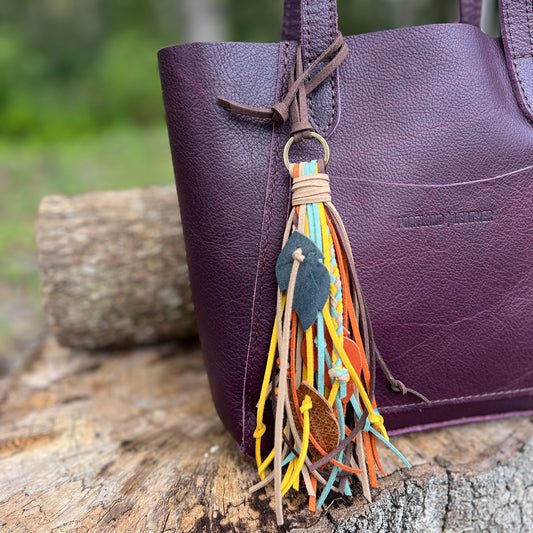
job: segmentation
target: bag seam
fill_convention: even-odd
[[[330,76],[330,80],[327,81],[331,91],[331,112],[329,120],[325,128],[321,126],[315,114],[313,106],[313,94],[308,94],[308,103],[310,115],[314,122],[325,135],[331,127],[333,123],[337,109],[336,94],[337,96],[336,83],[337,71]],[[303,47],[306,61],[308,65],[311,61],[309,49],[309,44],[311,39],[310,22],[309,0],[305,0],[305,14],[306,12],[305,32],[307,36],[306,46]],[[328,5],[329,27],[330,39],[332,42],[335,36],[334,11],[334,0],[329,0]]]
[[[533,387],[529,387],[527,388],[515,389],[490,393],[485,393],[472,395],[462,396],[451,398],[435,400],[431,401],[429,405],[424,402],[420,402],[409,404],[388,405],[380,408],[380,411],[384,411],[395,408],[402,408],[419,407],[423,406],[427,407],[431,407],[432,405],[446,403],[457,400],[467,400],[477,398],[483,398],[494,397],[526,392],[533,392]]]

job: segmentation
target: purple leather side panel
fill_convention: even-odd
[[[356,266],[374,325],[376,342],[395,376],[432,399],[431,406],[421,405],[416,398],[393,393],[377,369],[376,400],[390,430],[462,421],[469,418],[533,409],[533,224],[530,214],[533,197],[533,126],[524,116],[514,96],[501,41],[483,34],[478,27],[462,24],[438,24],[346,37],[351,52],[339,70],[343,111],[334,133],[329,140],[332,154],[329,166],[333,200],[342,216],[351,239]],[[285,85],[286,70],[293,60],[297,42],[280,44],[216,43],[182,45],[163,49],[159,55],[163,90],[198,323],[214,399],[221,418],[245,451],[252,454],[255,412],[274,316],[276,289],[274,271],[289,203],[289,176],[282,162],[282,148],[288,137],[287,125],[275,126],[259,120],[233,115],[216,105],[217,94],[251,105],[268,106],[274,104],[278,74]],[[308,160],[318,155],[319,143],[305,142],[291,150],[291,160]]]
[[[272,136],[272,125],[263,121],[233,116],[217,105],[216,96],[220,94],[252,104],[265,106],[274,101],[280,44],[194,43],[162,49],[158,54],[167,120],[192,288],[199,333],[214,401],[221,419],[239,443],[242,439],[242,402],[247,351],[250,335],[252,306],[261,235],[265,232],[269,235],[268,224],[263,229],[263,213],[266,202],[268,219],[272,202],[286,202],[287,190],[281,198],[276,182],[289,180],[288,176],[276,174],[273,186],[267,184]],[[269,246],[268,264],[274,260],[276,245],[276,239]],[[257,305],[260,312],[264,305],[271,309],[273,300],[262,301],[260,294]],[[263,339],[269,326],[266,321],[259,326]],[[276,138],[277,146],[284,141]]]

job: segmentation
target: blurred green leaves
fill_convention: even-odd
[[[164,120],[156,57],[157,49],[178,40],[179,26],[177,16],[171,24],[167,15],[176,15],[169,1],[149,2],[142,0],[116,0],[109,2],[102,0],[41,0],[37,2],[26,0],[3,0],[0,9],[0,138],[36,138],[47,141],[98,131],[106,127],[127,123],[143,125]]]
[[[154,117],[162,117],[162,104],[157,65],[155,55],[158,48],[155,42],[136,29],[128,29],[110,37],[102,51],[98,62],[93,63],[84,87],[84,96],[93,115],[100,124],[120,121],[146,124],[154,120]]]

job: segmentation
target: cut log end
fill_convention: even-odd
[[[44,307],[53,333],[62,345],[85,348],[121,347],[139,344],[147,344],[194,335],[196,328],[176,192],[173,186],[114,191],[95,192],[72,196],[48,196],[42,200],[37,221],[36,232]]]

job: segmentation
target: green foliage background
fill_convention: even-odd
[[[0,80],[0,136],[14,138],[38,138],[44,140],[66,138],[88,132],[96,132],[117,122],[145,125],[161,119],[161,108],[155,54],[159,46],[179,40],[178,16],[171,2],[131,0],[3,0],[0,6],[0,69],[3,74]]]

